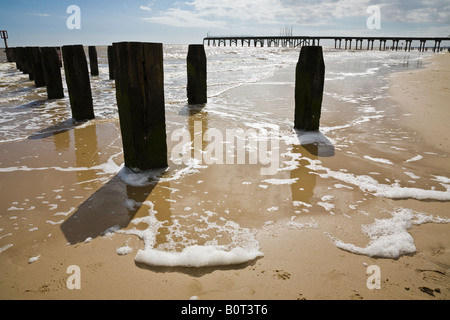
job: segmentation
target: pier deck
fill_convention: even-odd
[[[418,43],[417,48],[421,53],[429,48],[425,45],[429,41],[434,42],[434,46],[431,48],[434,52],[441,51],[441,44],[446,41],[450,42],[450,38],[440,37],[362,37],[340,36],[213,36],[209,36],[203,39],[203,44],[218,46],[234,45],[251,46],[252,44],[256,47],[259,44],[262,48],[266,45],[269,47],[297,47],[313,45],[320,45],[320,40],[334,40],[335,49],[352,49],[352,41],[356,43],[354,49],[363,49],[363,41],[368,45],[364,47],[368,50],[373,50],[375,41],[379,42],[379,50],[387,50],[385,49],[411,51],[413,41]],[[386,46],[391,43],[393,45]]]

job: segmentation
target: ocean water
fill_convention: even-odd
[[[154,185],[157,178],[160,195],[152,191],[147,199],[136,200],[127,193],[121,195],[121,206],[124,210],[145,212],[133,218],[128,227],[112,226],[106,234],[116,233],[137,236],[144,240],[144,248],[139,250],[135,258],[137,262],[157,266],[206,266],[237,264],[264,256],[257,239],[258,229],[268,230],[280,223],[289,229],[319,228],[314,212],[335,216],[372,215],[376,220],[379,212],[366,213],[377,199],[411,199],[433,201],[450,201],[450,179],[444,167],[428,165],[435,160],[443,162],[448,156],[434,149],[416,147],[419,136],[401,126],[402,113],[389,94],[388,76],[396,72],[421,68],[428,53],[324,50],[326,73],[325,89],[320,133],[301,133],[293,131],[295,69],[300,49],[285,48],[206,47],[208,62],[208,103],[204,106],[188,106],[186,95],[186,65],[187,45],[165,45],[164,53],[165,103],[170,156],[169,169],[163,172],[131,173],[121,162],[122,150],[113,146],[120,138],[116,129],[113,141],[107,143],[112,151],[89,166],[73,166],[57,163],[33,167],[0,163],[0,173],[52,171],[77,172],[78,184],[97,182],[96,187],[116,185],[143,188]],[[43,139],[76,129],[71,119],[69,97],[65,86],[65,99],[46,101],[46,88],[36,89],[31,82],[10,63],[1,63],[0,68],[0,150],[25,140]],[[361,248],[327,234],[337,248],[361,254],[394,258],[415,251],[413,240],[407,231],[412,223],[446,223],[450,221],[404,208],[391,209],[393,218],[382,221],[392,227],[389,236],[379,236],[380,223],[361,227],[369,238],[367,247]],[[117,123],[118,116],[114,81],[109,80],[106,47],[98,47],[100,77],[90,78],[96,119],[76,128],[85,128],[103,123]],[[222,135],[225,152],[211,163],[192,155],[208,153],[208,143],[202,140],[197,147],[194,137],[200,133],[204,135],[208,131]],[[5,210],[0,219],[10,219],[12,214],[20,214],[28,203],[9,202],[3,198]],[[234,145],[225,133],[245,133],[241,147],[249,153],[242,163],[238,162],[239,145]],[[239,164],[250,164],[250,151],[259,151],[263,145],[268,148],[256,158],[255,169],[248,173],[248,166],[241,170]],[[0,254],[15,243],[0,233]],[[58,212],[60,216],[69,217],[78,211],[74,206]],[[217,186],[204,186],[206,179],[217,173]],[[176,131],[191,134],[185,142],[175,135]],[[118,254],[129,254],[133,249],[126,246],[118,249]],[[64,229],[63,219],[50,224]],[[94,144],[99,151],[104,147],[100,141]],[[222,193],[220,197],[211,195],[210,190]],[[274,192],[277,196],[267,197],[266,192]],[[83,171],[96,173],[82,177]],[[267,175],[261,170],[272,166]],[[137,228],[141,224],[147,224],[147,229]],[[261,204],[252,206],[252,199]],[[162,218],[161,208],[167,211]]]
[[[385,75],[393,72],[421,67],[425,54],[369,51],[354,52],[325,49],[326,77],[326,95],[336,100],[353,104],[360,103],[364,109],[362,113],[371,113],[367,101],[386,97]],[[66,84],[63,80],[66,98],[55,101],[46,101],[46,87],[36,89],[27,76],[15,69],[15,63],[1,63],[0,68],[0,122],[2,126],[0,132],[0,143],[25,139],[39,131],[71,118]],[[281,48],[211,47],[206,47],[208,59],[208,95],[211,103],[220,104],[224,93],[233,88],[258,82],[276,75],[285,68],[293,69],[298,59],[299,49]],[[165,93],[167,116],[170,122],[171,113],[180,112],[180,106],[186,107],[186,64],[187,46],[179,45],[165,45],[164,50]],[[91,84],[94,100],[95,115],[99,119],[109,119],[118,117],[115,95],[114,81],[109,81],[106,47],[98,47],[100,77],[92,77]],[[231,110],[225,110],[229,117],[241,117],[240,109],[236,114]],[[245,117],[251,123],[258,115],[251,117],[253,112],[249,110]],[[294,80],[292,76],[289,80],[281,83],[287,86],[294,86]],[[365,121],[360,117],[354,117],[352,121]],[[353,85],[356,81],[361,84],[357,87]],[[350,121],[342,125],[351,125]],[[290,122],[291,118],[283,121]],[[216,110],[217,114],[222,110]]]

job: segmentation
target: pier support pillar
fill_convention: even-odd
[[[15,48],[5,48],[6,55],[7,57],[7,61],[10,63],[15,62],[14,53]]]
[[[114,65],[114,55],[113,46],[108,46],[107,52],[108,58],[109,74],[109,78],[110,80],[114,80],[115,79],[114,74],[115,70]]]
[[[420,40],[419,52],[423,52],[425,51],[426,41],[424,40]]]
[[[32,47],[25,47],[25,58],[26,56],[25,64],[26,62],[29,78],[30,81],[34,81],[34,72],[32,62]]]
[[[203,45],[189,45],[188,53],[187,58],[187,95],[189,104],[203,104],[207,103],[207,62],[205,50]]]
[[[43,87],[46,85],[44,72],[42,62],[41,52],[39,47],[31,47],[29,55],[30,60],[33,71],[35,86],[38,88]]]
[[[65,73],[69,94],[72,113],[72,117],[77,121],[81,121],[93,119],[95,118],[93,107],[92,93],[91,90],[89,74],[85,52],[82,45],[73,45],[71,46],[63,46],[62,50]]]
[[[433,52],[436,52],[436,49],[438,53],[440,50],[440,46],[441,40],[435,40],[435,44],[433,50]]]
[[[295,129],[310,131],[315,131],[319,130],[322,104],[325,74],[325,66],[323,56],[323,49],[319,46],[307,46],[302,47],[298,63],[296,69],[295,96]]]
[[[25,50],[27,50],[23,47],[17,47],[15,51],[16,51],[16,66],[18,70],[23,72],[23,74],[28,74],[28,70],[27,67],[25,63],[26,57]]]
[[[98,60],[96,48],[95,46],[89,46],[88,51],[89,55],[90,67],[91,72],[91,76],[98,76],[99,74],[98,64]]]
[[[64,92],[63,88],[61,72],[59,56],[55,47],[42,47],[41,50],[41,56],[45,79],[46,86],[47,90],[47,97],[49,100],[54,99],[59,99],[64,98]]]
[[[158,43],[122,42],[113,44],[115,72],[116,94],[122,138],[125,166],[136,172],[168,167],[166,133],[164,86],[163,61],[163,45]]]

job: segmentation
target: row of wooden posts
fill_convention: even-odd
[[[125,166],[137,172],[168,167],[167,152],[164,89],[163,54],[163,46],[159,43],[121,42],[108,47],[109,77],[115,80],[117,101],[125,161]],[[11,61],[16,63],[18,69],[29,75],[29,79],[35,81],[36,87],[47,87],[48,99],[59,99],[64,97],[61,70],[63,64],[70,101],[72,116],[75,121],[83,121],[95,118],[86,54],[82,45],[71,45],[60,48],[52,47],[28,47],[9,48],[8,56]],[[296,72],[295,107],[295,129],[317,131],[319,126],[325,74],[322,46],[308,46],[302,48]],[[188,105],[207,104],[207,61],[204,45],[189,45],[187,60],[187,91]],[[96,48],[91,45],[88,50],[92,76],[99,75]]]

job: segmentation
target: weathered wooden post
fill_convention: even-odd
[[[15,49],[16,55],[16,66],[18,70],[22,71],[24,70],[23,55],[24,48],[22,47],[18,47]]]
[[[26,57],[25,63],[27,64],[29,79],[30,81],[34,81],[34,71],[32,61],[32,47],[25,47]]]
[[[28,74],[29,71],[28,70],[27,56],[26,49],[25,47],[19,47],[20,62],[20,66],[19,70],[23,72],[23,74]]]
[[[77,121],[89,120],[95,118],[93,107],[92,93],[91,90],[89,74],[85,52],[82,45],[72,45],[70,46],[63,46],[62,50],[64,66],[66,80],[68,88],[72,113],[72,117]]]
[[[187,60],[187,69],[188,81],[187,88],[188,104],[203,104],[207,103],[207,62],[205,50],[203,45],[189,45]]]
[[[14,54],[15,48],[6,48],[5,51],[6,51],[7,61],[11,63],[14,62],[15,62]]]
[[[91,72],[91,76],[97,76],[99,75],[98,62],[98,58],[96,48],[95,46],[89,46],[88,50],[89,54],[90,68]]]
[[[110,80],[114,80],[115,79],[114,74],[114,51],[113,46],[108,46],[107,52],[108,58],[109,72],[109,76]]]
[[[114,50],[114,57],[116,92],[125,161],[125,166],[136,172],[168,167],[165,115],[163,63],[163,47],[161,43],[122,42],[113,44]]]
[[[30,57],[31,66],[33,70],[35,85],[37,88],[46,86],[45,77],[42,61],[41,52],[39,47],[32,47],[30,53],[29,57]]]
[[[323,95],[325,72],[325,66],[323,58],[323,51],[321,46],[304,46],[302,48],[296,70],[295,97],[295,129],[310,131],[315,131],[319,130]]]
[[[47,91],[47,95],[48,99],[59,99],[64,98],[64,92],[63,88],[61,72],[59,56],[55,47],[42,47],[41,50],[41,55],[42,63]]]

